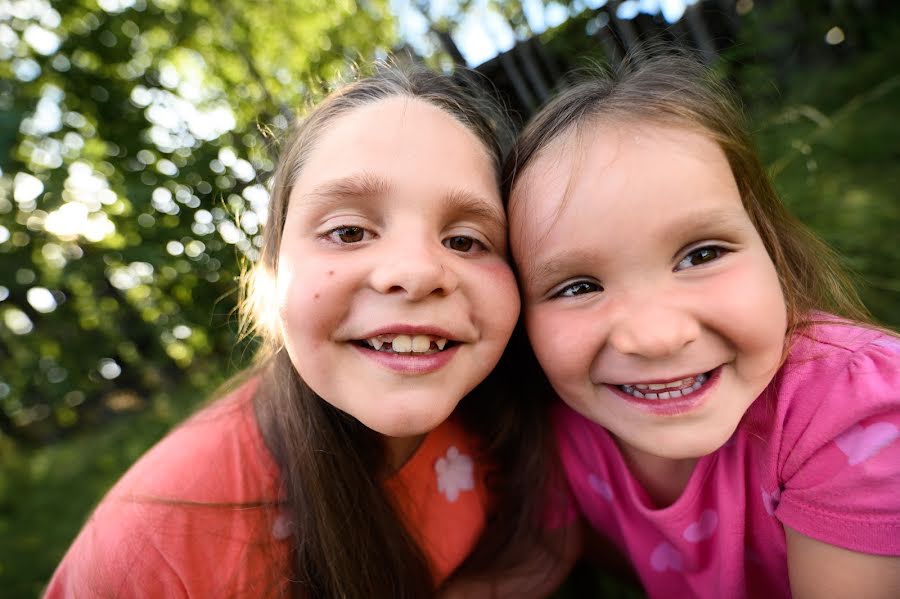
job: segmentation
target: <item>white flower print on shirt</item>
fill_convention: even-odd
[[[456,446],[450,446],[447,451],[445,456],[438,459],[435,464],[435,469],[437,476],[437,482],[439,491],[444,494],[448,502],[454,502],[458,499],[460,492],[474,489],[474,464],[472,459],[468,456],[460,453]]]
[[[275,519],[272,526],[272,536],[278,541],[282,541],[289,538],[293,533],[293,524],[289,515],[282,510]]]

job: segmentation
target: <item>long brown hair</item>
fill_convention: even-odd
[[[856,322],[870,323],[870,318],[837,254],[788,212],[764,169],[750,137],[737,96],[721,76],[684,50],[648,45],[631,53],[617,70],[597,68],[563,91],[534,117],[517,140],[516,147],[504,167],[504,197],[508,197],[518,180],[549,143],[571,132],[589,129],[592,135],[601,134],[605,123],[638,122],[685,129],[697,132],[716,142],[726,156],[741,195],[743,206],[761,237],[778,274],[786,303],[788,320],[786,342],[800,329],[812,324],[819,310]]]
[[[283,502],[281,508],[292,520],[291,578],[296,596],[370,599],[374,597],[418,598],[434,595],[433,579],[424,552],[404,526],[383,484],[389,468],[380,436],[317,396],[300,378],[281,343],[271,307],[271,292],[291,189],[313,146],[330,124],[356,107],[394,96],[418,98],[443,110],[475,133],[492,159],[499,186],[501,164],[511,136],[502,112],[474,81],[437,74],[422,67],[392,68],[348,85],[329,96],[296,125],[283,150],[276,170],[260,258],[243,279],[243,313],[249,328],[261,341],[255,373],[259,381],[254,401],[258,424],[280,471]],[[494,466],[487,484],[493,503],[483,541],[464,568],[474,573],[514,560],[515,547],[525,547],[538,522],[537,505],[543,482],[544,426],[539,414],[543,399],[534,385],[529,388],[519,368],[538,373],[523,334],[518,329],[495,371],[461,402],[456,412],[465,427],[481,441],[482,457]]]

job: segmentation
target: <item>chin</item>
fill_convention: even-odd
[[[379,414],[370,421],[362,421],[366,426],[378,433],[386,436],[400,438],[417,436],[425,434],[436,428],[448,418],[456,405],[448,409],[436,410],[433,405],[430,410],[398,410],[391,414]]]
[[[717,434],[713,436],[708,434],[693,434],[689,432],[670,439],[662,440],[645,451],[663,458],[680,460],[685,459],[697,459],[713,453],[722,447],[732,436],[733,430],[725,434]]]
[[[667,447],[655,450],[654,453],[666,458],[675,460],[698,459],[713,453],[720,448],[722,444],[696,442],[688,446],[681,444],[676,447],[671,448],[671,451],[667,451]]]

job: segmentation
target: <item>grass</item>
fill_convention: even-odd
[[[0,588],[4,597],[35,597],[39,595],[65,551],[100,498],[134,461],[190,411],[189,403],[157,400],[149,410],[136,414],[124,415],[102,429],[93,431],[41,448],[16,447],[9,438],[0,437],[0,562]]]

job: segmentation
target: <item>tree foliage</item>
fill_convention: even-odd
[[[900,58],[900,13],[895,2],[860,3],[843,0],[825,7],[813,0],[794,0],[774,3],[744,16],[739,44],[726,54],[726,63],[732,65],[755,130],[755,138],[775,182],[790,210],[839,252],[856,278],[863,300],[878,322],[900,330],[900,245],[897,241],[900,219],[898,152],[895,140],[900,132],[895,110],[900,103],[900,76],[894,66]]]
[[[295,114],[354,63],[385,56],[397,40],[388,0],[291,0],[214,2],[205,0],[0,0],[0,432],[41,442],[186,387],[202,395],[247,357],[235,334],[235,280],[243,262],[255,258],[277,143]],[[845,254],[870,285],[863,294],[877,315],[893,326],[899,325],[898,248],[892,237],[900,221],[893,190],[897,188],[892,113],[900,88],[885,66],[899,57],[887,5],[840,1],[823,8],[813,0],[762,4],[740,17],[740,40],[724,61],[754,114],[758,140],[792,209]],[[470,11],[487,10],[508,24],[516,41],[531,37],[535,10],[545,11],[535,22],[561,22],[540,35],[541,59],[561,73],[589,58],[604,60],[600,34],[612,26],[608,13],[625,2],[588,10],[589,3],[471,1],[436,3],[408,0],[432,33],[433,65],[450,67],[454,39]],[[837,24],[845,41],[829,46],[823,40]]]
[[[396,34],[384,0],[285,0],[216,2],[203,0],[0,0],[0,263],[0,425],[5,433],[43,441],[115,411],[137,408],[149,398],[186,383],[202,391],[222,378],[222,364],[241,363],[245,354],[237,348],[234,321],[235,281],[243,260],[255,258],[268,193],[264,183],[272,170],[276,143],[295,114],[333,81],[346,76],[349,65],[385,55]]]

